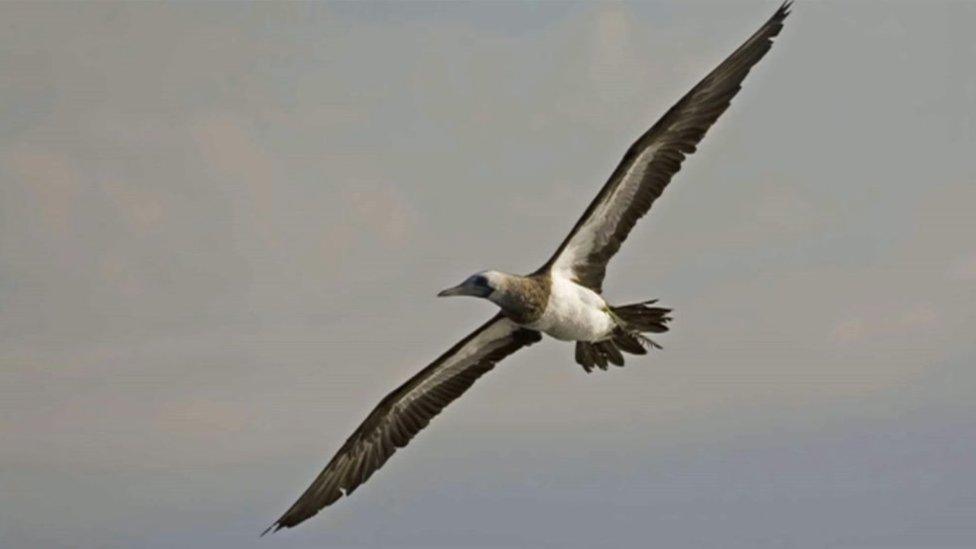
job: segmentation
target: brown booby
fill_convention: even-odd
[[[693,152],[708,129],[728,107],[751,68],[770,50],[773,38],[779,34],[791,7],[788,0],[748,39],[671,108],[629,148],[617,168],[550,259],[538,270],[524,277],[490,270],[474,274],[458,286],[441,291],[438,296],[476,296],[497,303],[501,311],[395,390],[385,397],[348,439],[299,499],[267,531],[293,527],[356,489],[447,406],[505,357],[542,339],[542,333],[562,341],[575,341],[575,359],[586,371],[624,363],[623,353],[643,355],[648,347],[658,346],[643,334],[667,331],[671,310],[653,306],[653,300],[624,306],[610,306],[601,295],[606,266],[639,219],[644,216],[681,166],[685,157]]]

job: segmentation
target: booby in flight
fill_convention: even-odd
[[[458,286],[441,291],[438,296],[472,296],[488,299],[501,308],[497,314],[384,398],[348,439],[299,499],[267,531],[293,527],[356,489],[447,406],[502,359],[548,335],[556,339],[575,342],[575,359],[586,371],[624,363],[623,353],[641,355],[657,345],[643,334],[666,332],[671,310],[653,306],[653,301],[621,306],[609,305],[601,295],[606,266],[639,219],[645,215],[689,154],[693,153],[707,130],[727,108],[752,66],[768,52],[790,10],[788,0],[745,42],[691,90],[630,147],[606,183],[550,259],[538,270],[524,277],[490,270],[474,274]]]

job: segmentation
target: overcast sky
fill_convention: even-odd
[[[435,292],[484,267],[527,273],[547,259],[636,136],[772,14],[777,3],[754,0],[716,4],[296,4],[2,3],[0,7],[0,542],[3,548],[482,547],[940,547],[976,547],[976,2],[800,2],[767,58],[610,265],[606,288],[613,303],[657,297],[676,312],[662,351],[628,361],[626,368],[587,375],[573,362],[571,345],[550,340],[512,356],[451,407],[352,496],[297,529],[259,540],[256,535],[293,501],[379,399],[494,312],[487,302],[435,299]]]

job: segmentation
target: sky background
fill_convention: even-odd
[[[622,368],[585,376],[567,344],[547,341],[508,358],[353,495],[295,530],[257,537],[296,498],[378,400],[494,312],[485,301],[434,299],[435,292],[484,267],[527,273],[547,259],[636,136],[771,15],[777,3],[757,0],[716,4],[220,4],[0,3],[0,546],[6,548],[485,547],[962,548],[976,545],[976,297],[976,2],[800,2],[772,50],[747,79],[743,90],[610,265],[606,288],[613,303],[658,297],[676,312],[663,349]]]

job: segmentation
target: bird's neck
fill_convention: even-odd
[[[549,291],[551,283],[549,278],[544,276],[524,276],[505,274],[501,278],[501,282],[489,298],[500,307],[507,317],[520,324],[530,323],[539,318],[544,311],[548,301]]]

